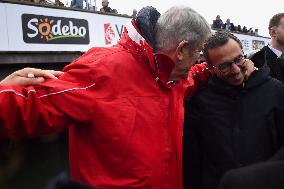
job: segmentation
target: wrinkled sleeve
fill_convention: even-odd
[[[284,146],[284,111],[284,84],[280,81],[277,80],[276,83],[277,85],[275,93],[276,97],[274,98],[277,99],[276,104],[277,107],[275,111],[275,120],[278,132],[279,144],[280,146]]]
[[[211,74],[209,70],[208,65],[207,63],[203,63],[201,64],[196,64],[193,66],[190,69],[187,81],[188,81],[188,85],[186,93],[186,98],[193,96],[198,90],[205,86],[206,83]]]
[[[87,79],[84,80],[84,75],[88,75],[87,69],[81,66],[73,68],[65,70],[65,73],[58,79],[48,80],[42,84],[31,87],[18,87],[6,85],[0,85],[0,107],[1,111],[0,118],[0,136],[3,137],[17,138],[22,137],[32,137],[47,134],[56,133],[61,131],[72,123],[79,123],[83,124],[89,122],[92,112],[91,106],[92,102],[91,98],[95,85],[94,81]]]
[[[202,156],[203,152],[202,151],[201,134],[199,130],[203,123],[203,117],[201,113],[202,112],[202,108],[195,97],[189,101],[185,101],[185,119],[184,123],[183,146],[184,144],[183,153],[184,163],[183,165],[185,182],[184,180],[185,188],[200,188],[201,179],[202,173]]]

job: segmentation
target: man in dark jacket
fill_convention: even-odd
[[[114,11],[107,5],[109,5],[109,1],[107,0],[102,0],[102,9],[101,7],[100,12],[108,13],[112,13]]]
[[[213,29],[217,30],[222,29],[223,23],[222,18],[221,20],[220,15],[217,15],[215,20],[213,20],[212,29]]]
[[[184,132],[184,181],[186,189],[216,189],[223,174],[228,170],[241,167],[255,163],[264,161],[271,157],[279,148],[283,143],[283,132],[280,123],[282,118],[278,116],[277,111],[284,108],[284,85],[279,81],[269,76],[269,68],[266,66],[253,73],[247,80],[243,74],[245,70],[243,64],[247,61],[244,57],[241,43],[237,38],[227,31],[219,31],[209,38],[205,44],[203,53],[207,61],[211,68],[213,75],[209,80],[206,87],[189,101],[186,114]]]
[[[230,19],[227,19],[225,24],[223,25],[223,29],[230,31],[234,31],[235,29],[234,28],[234,24],[230,22]]]
[[[270,71],[271,76],[276,78],[284,82],[284,53],[283,55],[284,49],[284,13],[280,13],[275,15],[271,18],[271,19],[269,23],[269,33],[271,37],[271,41],[270,45],[264,47],[251,58],[251,59],[255,64],[258,68],[259,67],[263,66],[263,64],[267,64],[270,68],[271,72]]]

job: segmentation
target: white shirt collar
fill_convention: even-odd
[[[269,45],[267,46],[275,53],[278,58],[282,55],[282,51],[278,51],[280,50],[274,48]]]

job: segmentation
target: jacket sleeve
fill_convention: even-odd
[[[68,66],[72,68],[64,70],[67,71],[58,79],[49,80],[39,85],[32,87],[18,87],[6,85],[0,85],[0,108],[1,112],[0,117],[0,136],[13,138],[26,137],[30,137],[59,132],[72,123],[78,123],[83,124],[89,122],[93,111],[91,107],[92,102],[91,97],[94,90],[95,84],[90,78],[85,76],[90,74],[87,68],[80,66]]]
[[[274,78],[276,85],[275,95],[275,99],[277,99],[276,103],[275,114],[275,121],[277,129],[279,141],[279,145],[282,146],[284,146],[284,110],[284,83],[275,79]]]
[[[202,121],[201,119],[202,115],[202,111],[200,109],[199,105],[194,98],[189,101],[185,101],[185,115],[184,126],[183,143],[184,149],[183,153],[184,165],[183,164],[184,172],[184,180],[185,188],[199,188],[201,187],[200,183],[202,183],[201,179],[202,171],[202,147],[200,139],[201,139],[201,135],[199,129],[202,125]]]
[[[186,93],[186,98],[187,98],[194,95],[197,91],[206,85],[207,81],[211,75],[209,68],[207,63],[203,63],[201,64],[196,64],[193,66],[191,68],[189,72],[188,79],[187,78],[188,83],[188,87]]]

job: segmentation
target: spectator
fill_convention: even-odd
[[[221,178],[226,171],[259,162],[268,160],[284,143],[284,127],[283,123],[284,119],[283,115],[277,116],[278,111],[284,110],[284,84],[274,79],[269,76],[269,68],[266,66],[256,72],[246,80],[244,75],[245,69],[242,64],[250,60],[244,59],[242,44],[237,37],[224,30],[216,33],[208,39],[204,46],[203,52],[207,62],[211,68],[212,75],[209,79],[206,86],[196,96],[192,97],[187,106],[184,130],[184,151],[185,189],[194,188],[193,185],[197,188],[208,189],[217,189]]]
[[[109,1],[107,0],[102,0],[102,9],[101,7],[100,12],[107,13],[113,13],[112,9],[107,5],[109,5]]]
[[[112,9],[112,13],[117,14],[118,14],[118,11],[116,9]]]
[[[259,36],[258,29],[255,29],[254,34],[255,36]]]
[[[217,15],[215,20],[213,20],[212,29],[217,30],[222,29],[223,23],[223,22],[220,17],[220,15]]]
[[[64,4],[59,0],[55,0],[55,2],[54,6],[60,7],[64,7]]]
[[[248,34],[253,35],[253,30],[254,29],[250,28],[249,27]]]
[[[238,27],[236,26],[234,26],[234,32],[237,32]]]
[[[284,25],[284,13],[280,13],[275,15],[270,19],[269,26],[269,33],[271,37],[271,40],[270,45],[264,47],[251,58],[251,59],[255,64],[257,67],[261,67],[265,64],[267,64],[270,68],[270,72],[271,76],[276,78],[284,82],[284,59],[283,61],[284,55],[283,56],[284,48],[284,29],[283,31]]]
[[[227,19],[225,24],[223,25],[223,29],[230,31],[234,31],[234,24],[230,22],[230,19]]]
[[[47,1],[45,0],[39,0],[39,4],[43,5],[47,5]]]
[[[242,33],[242,30],[241,25],[238,25],[237,28],[237,30],[235,30],[239,33]]]
[[[243,26],[242,33],[247,34],[248,32],[247,27],[245,26]]]
[[[71,3],[71,5],[69,5],[73,8],[83,9],[83,0],[72,0]]]
[[[137,10],[135,9],[134,8],[131,16],[135,18],[136,18],[137,14]]]
[[[35,2],[37,1],[31,0],[21,0],[19,1],[30,3],[39,3],[39,1]]]

